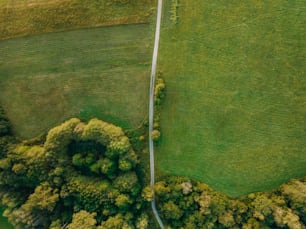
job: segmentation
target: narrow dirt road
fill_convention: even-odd
[[[155,183],[154,157],[154,147],[152,137],[153,126],[154,112],[154,87],[155,83],[156,69],[158,53],[159,44],[160,32],[161,21],[162,11],[162,0],[158,0],[157,17],[156,23],[155,38],[153,55],[152,60],[152,65],[150,79],[150,90],[149,111],[149,144],[150,160],[150,164],[151,186],[153,190]],[[164,229],[164,226],[161,220],[157,210],[156,208],[156,204],[154,194],[153,197],[151,204],[154,215],[160,227],[160,228]]]

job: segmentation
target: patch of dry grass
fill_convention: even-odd
[[[132,24],[147,23],[151,21],[151,16],[154,11],[154,0],[144,0],[128,1],[125,3],[119,3],[122,1],[106,0],[40,0],[0,0],[0,40],[23,36],[31,34],[36,34],[74,29],[94,27],[123,24]]]

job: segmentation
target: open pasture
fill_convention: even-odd
[[[251,0],[247,1],[208,1],[196,0],[192,1],[180,0],[177,12],[177,24],[171,23],[171,6],[166,4],[160,50],[159,65],[167,84],[167,94],[161,115],[162,141],[157,150],[157,166],[160,171],[165,173],[190,177],[204,182],[233,197],[244,195],[251,192],[269,190],[292,178],[306,176],[306,116],[305,39],[305,1],[272,1]]]
[[[147,114],[147,105],[151,51],[151,25],[128,25],[71,31],[33,36],[4,41],[0,42],[0,103],[4,107],[17,135],[26,138],[34,137],[62,121],[74,116],[86,119],[96,117],[121,126],[128,129],[136,128],[141,125]]]

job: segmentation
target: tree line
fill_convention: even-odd
[[[232,199],[225,195],[212,189],[208,185],[182,177],[167,176],[160,181],[156,183],[154,191],[161,217],[169,228],[186,228],[190,229],[203,228],[234,228],[253,229],[276,228],[304,229],[306,224],[306,177],[298,180],[294,179],[287,183],[282,185],[274,191],[253,193],[237,199]],[[149,187],[144,191],[148,194],[144,197],[150,202]]]

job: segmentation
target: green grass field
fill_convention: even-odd
[[[165,9],[159,60],[159,65],[164,75],[167,87],[167,96],[163,105],[161,123],[163,138],[157,150],[157,166],[160,172],[191,177],[206,183],[220,191],[234,197],[257,191],[270,190],[291,178],[306,176],[306,128],[306,109],[305,46],[305,27],[306,19],[305,2],[300,0],[294,1],[279,0],[275,1],[252,0],[246,1],[208,1],[196,0],[192,1],[180,0],[177,14],[179,18],[176,25],[171,23],[168,2]]]
[[[24,138],[33,137],[68,118],[75,116],[86,119],[97,117],[129,129],[137,128],[147,116],[147,104],[152,43],[152,34],[151,25],[130,25],[98,28],[47,34],[4,41],[0,42],[0,103],[4,107],[17,135]]]

